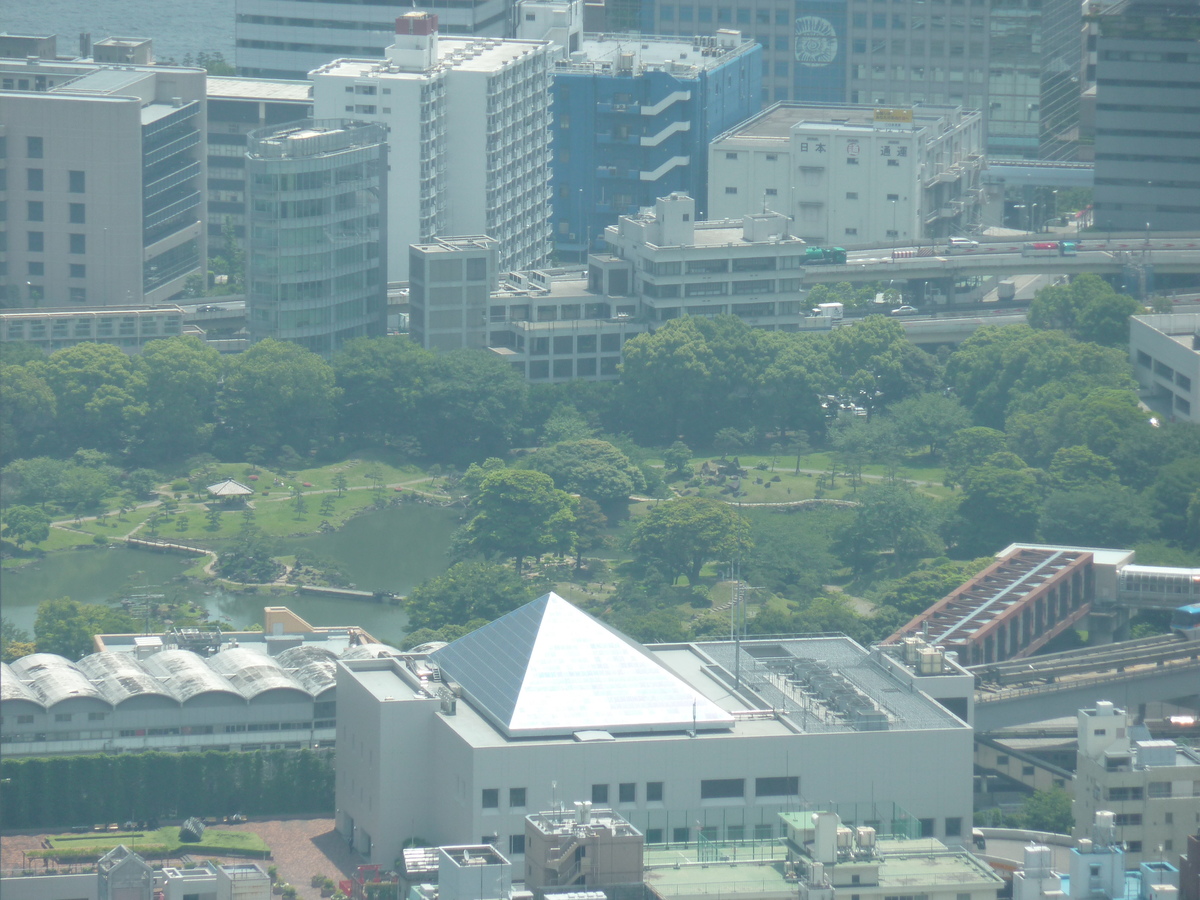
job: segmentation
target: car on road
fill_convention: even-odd
[[[918,309],[909,305],[903,305],[892,310],[891,309],[890,315],[895,316],[909,316],[918,314]]]
[[[978,241],[963,237],[950,237],[948,240],[948,250],[952,251],[959,250],[966,250],[977,249],[979,245]]]
[[[210,305],[204,305],[198,307],[196,311],[200,313],[205,313],[221,311],[225,308],[220,306]]]

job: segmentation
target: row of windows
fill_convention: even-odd
[[[608,356],[598,358],[582,358],[575,360],[567,357],[553,360],[533,360],[528,363],[528,372],[523,371],[523,363],[516,363],[515,367],[519,373],[531,380],[545,380],[551,377],[551,370],[555,379],[586,378],[599,376],[604,377],[616,377],[621,356]]]
[[[754,778],[754,797],[793,797],[799,795],[799,780],[798,775]],[[701,799],[729,799],[746,797],[746,779],[742,778],[701,780]],[[618,804],[633,804],[638,802],[638,783],[618,783],[615,799]],[[591,788],[591,803],[598,805],[608,805],[613,799],[609,784],[593,784]],[[664,781],[645,782],[643,793],[646,802],[664,802]],[[486,788],[481,791],[481,805],[483,809],[499,809],[501,794],[498,788]],[[526,788],[509,788],[508,808],[524,808],[526,804]]]
[[[334,727],[335,720],[318,721],[312,722],[253,723],[223,726],[226,733],[235,733],[264,731],[309,730],[315,728]],[[122,729],[117,733],[122,737],[169,734],[214,734],[214,725],[139,729]],[[70,723],[76,718],[74,713],[56,713],[53,720],[57,723]],[[109,714],[105,712],[89,712],[85,715],[88,722],[104,721]],[[35,716],[27,714],[15,716],[16,725],[34,724]],[[4,717],[0,717],[0,725],[4,725]],[[79,721],[83,721],[83,714],[78,714]]]
[[[40,192],[45,190],[46,179],[44,168],[28,168],[25,170],[26,176],[26,190],[33,192]],[[86,172],[79,170],[68,170],[67,187],[69,193],[86,193]],[[0,169],[0,190],[7,190],[7,169]]]
[[[45,252],[45,233],[41,231],[27,231],[26,236],[27,251],[32,252]],[[68,234],[68,251],[73,254],[86,254],[86,235],[77,233]]]
[[[44,222],[46,215],[46,205],[44,201],[26,201],[26,221],[33,222]],[[72,224],[86,224],[86,205],[82,203],[67,203],[68,222]],[[0,221],[5,221],[7,217],[7,205],[0,201]]]

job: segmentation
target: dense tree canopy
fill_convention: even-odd
[[[1055,329],[1064,331],[1080,341],[1090,341],[1101,345],[1124,348],[1127,344],[1129,333],[1128,317],[1145,312],[1142,304],[1130,296],[1118,293],[1112,286],[1095,274],[1087,273],[1074,278],[1067,284],[1047,287],[1039,290],[1029,308],[1028,319],[1030,326],[1039,329]]]
[[[538,471],[497,468],[484,475],[471,502],[472,519],[463,528],[463,546],[469,550],[484,554],[498,554],[515,559],[517,571],[521,571],[524,559],[551,551],[568,552],[573,548],[574,499],[568,494],[556,488],[550,476]]]
[[[630,546],[636,558],[645,564],[659,568],[667,577],[686,575],[692,581],[698,578],[703,565],[710,560],[727,562],[750,548],[748,522],[731,507],[723,502],[695,497],[688,497],[655,505],[636,527]]]
[[[489,622],[535,598],[535,588],[508,567],[480,561],[465,561],[454,565],[443,574],[426,580],[412,590],[404,601],[410,627],[417,629],[442,629],[446,626],[464,626],[473,621]],[[446,639],[448,633],[443,631],[440,635],[428,635],[425,640]]]
[[[35,639],[38,652],[58,654],[72,660],[77,660],[94,651],[93,638],[96,634],[109,633],[130,633],[136,629],[134,621],[125,612],[100,604],[80,604],[68,597],[45,601],[39,604],[34,627]]]
[[[644,479],[641,472],[622,451],[609,442],[596,439],[587,439],[560,443],[537,452],[528,461],[529,467],[549,475],[560,489],[590,498],[603,506],[627,501],[631,494],[645,490]]]

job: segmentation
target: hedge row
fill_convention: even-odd
[[[135,754],[5,759],[0,762],[0,828],[53,828],[100,822],[141,821],[192,816],[225,816],[239,811],[248,815],[279,815],[303,813],[333,815],[334,803],[333,751],[275,750],[247,752],[212,751],[188,753],[151,752]]]

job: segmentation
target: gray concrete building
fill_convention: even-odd
[[[1200,313],[1131,316],[1129,351],[1135,374],[1147,403],[1166,416],[1188,422],[1200,422]]]
[[[384,209],[388,181],[386,132],[382,126],[338,120],[310,120],[290,126],[251,132],[247,154],[247,215],[250,225],[246,280],[248,321],[252,339],[272,338],[293,341],[328,358],[350,339],[385,335],[387,310],[386,279],[387,224]]]
[[[162,66],[115,65],[30,58],[0,60],[0,198],[7,210],[0,228],[0,301],[6,305],[142,305],[170,300],[182,291],[188,276],[203,270],[207,254],[204,135],[206,129],[205,70]]]
[[[1130,0],[1097,17],[1094,224],[1104,230],[1191,231],[1200,221],[1200,82],[1200,8],[1190,0]]]

